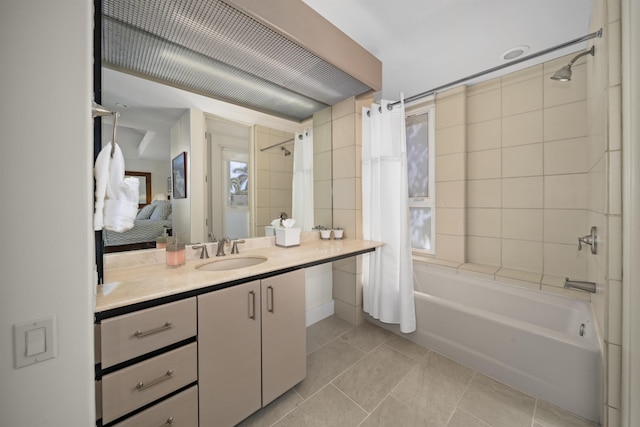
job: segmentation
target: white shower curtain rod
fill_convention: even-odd
[[[491,73],[516,64],[533,59],[560,49],[598,37],[602,37],[602,27],[599,30],[579,38],[571,40],[567,42],[512,61],[483,71],[429,90],[404,99],[405,104],[428,96],[436,93],[442,90]],[[390,110],[402,101],[395,101],[397,102],[387,104],[387,108]]]

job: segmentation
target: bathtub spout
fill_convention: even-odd
[[[581,281],[571,280],[569,278],[565,278],[564,288],[571,289],[571,288],[580,290],[593,293],[596,293],[596,283],[594,282]]]

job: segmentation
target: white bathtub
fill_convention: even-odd
[[[566,409],[592,421],[599,421],[600,403],[600,347],[591,308],[589,303],[571,298],[498,283],[474,277],[436,270],[419,265],[414,266],[417,328],[411,339],[448,357],[526,393]],[[583,336],[579,335],[583,324]]]

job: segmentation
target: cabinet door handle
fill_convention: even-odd
[[[135,331],[134,336],[137,338],[141,338],[157,333],[167,330],[172,328],[173,326],[171,321],[166,321],[165,324],[156,328],[145,331],[143,331],[139,330]]]
[[[255,292],[250,290],[249,295],[249,318],[255,320],[256,316],[255,303]]]
[[[174,371],[170,368],[165,374],[157,378],[151,380],[145,383],[146,382],[139,382],[136,386],[139,392],[140,391],[147,389],[165,381],[172,378],[173,376]]]
[[[268,286],[267,289],[267,310],[272,313],[274,312],[274,290],[272,286]]]

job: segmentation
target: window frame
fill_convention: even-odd
[[[433,97],[430,98],[414,103],[405,106],[405,119],[409,117],[426,113],[428,130],[427,134],[428,140],[428,168],[429,168],[427,189],[429,197],[408,197],[409,209],[416,208],[426,207],[431,209],[431,250],[416,248],[412,247],[412,253],[415,255],[421,255],[436,256],[436,209],[435,160],[436,156],[435,147],[435,105],[433,101]]]

